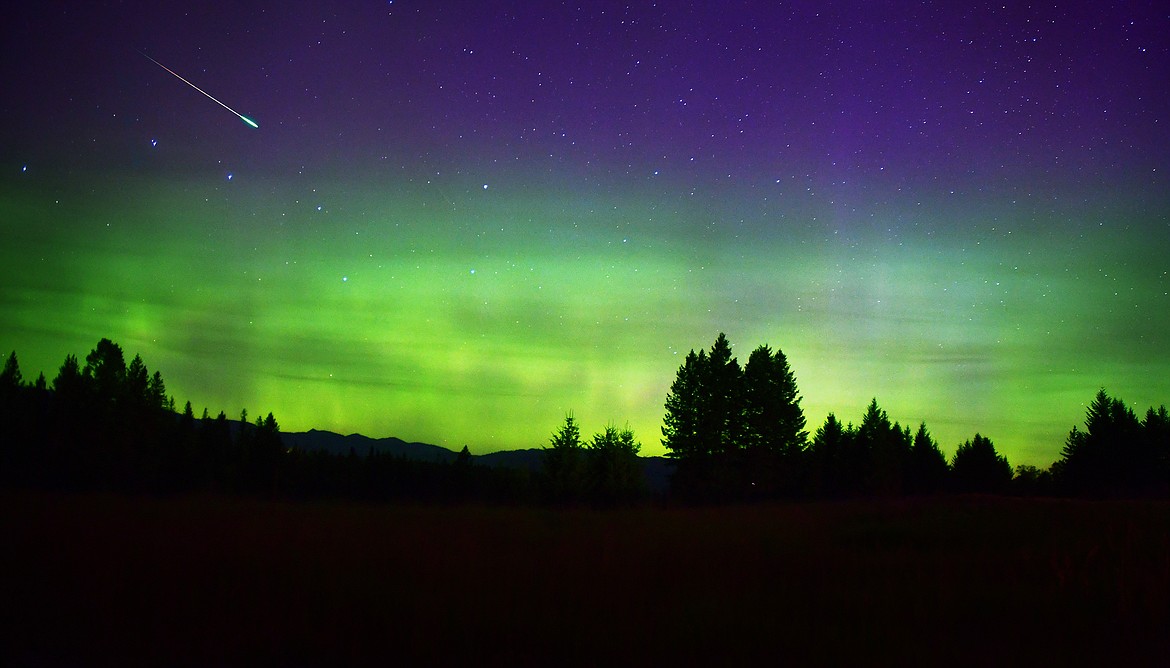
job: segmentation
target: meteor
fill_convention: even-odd
[[[177,78],[215,102],[240,118],[245,123],[253,128],[258,129],[258,124],[251,119],[239,113],[197,86],[192,83],[164,65],[143,52],[139,51],[146,58]]]

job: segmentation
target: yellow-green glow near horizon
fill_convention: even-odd
[[[22,252],[5,254],[0,347],[17,350],[27,377],[52,376],[66,353],[85,355],[100,336],[109,336],[163,374],[176,400],[215,412],[273,411],[285,430],[317,428],[426,441],[478,451],[541,446],[563,415],[573,410],[588,432],[611,422],[633,426],[647,454],[658,454],[663,401],[682,356],[726,331],[741,361],[761,342],[784,350],[797,376],[811,432],[831,410],[844,420],[857,420],[871,396],[905,425],[925,421],[947,451],[979,430],[1017,462],[1045,465],[1056,458],[1064,434],[1100,385],[1141,406],[1166,401],[1165,336],[1170,327],[1166,277],[1155,275],[1155,248],[1119,236],[1128,214],[1105,205],[1081,235],[1055,239],[1029,211],[1018,222],[963,219],[964,234],[937,232],[956,221],[921,216],[918,233],[847,232],[809,217],[770,233],[724,221],[721,212],[704,212],[718,222],[699,236],[685,199],[660,192],[529,191],[522,180],[454,189],[460,201],[453,207],[426,182],[322,184],[303,200],[278,185],[231,182],[149,183],[136,179],[107,179],[88,190],[52,198],[29,188],[3,193],[4,233]],[[766,204],[750,215],[775,215]]]

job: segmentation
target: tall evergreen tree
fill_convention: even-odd
[[[724,456],[731,455],[740,449],[743,425],[742,390],[742,369],[732,354],[731,345],[724,334],[720,332],[708,355],[708,365],[702,381],[703,390],[700,417],[700,433],[704,442],[703,447],[713,454]]]
[[[15,391],[24,386],[23,378],[15,350],[9,355],[0,374],[0,391]]]
[[[1064,487],[1074,493],[1092,495],[1126,495],[1132,491],[1138,478],[1146,474],[1155,459],[1143,451],[1141,426],[1134,412],[1119,399],[1111,397],[1102,388],[1096,395],[1086,411],[1085,430],[1081,431],[1075,427],[1071,430],[1062,453],[1061,481]]]
[[[153,407],[161,409],[168,408],[168,399],[165,385],[160,371],[155,371],[148,384],[147,393],[149,404]]]
[[[629,427],[619,430],[616,426],[608,425],[603,431],[595,435],[588,446],[589,487],[594,500],[606,503],[630,502],[642,494],[644,486],[644,480],[638,456],[640,445],[635,439],[633,432]]]
[[[809,450],[809,457],[811,477],[809,481],[811,494],[817,496],[834,498],[856,493],[859,481],[854,471],[858,466],[854,464],[856,432],[851,425],[843,425],[833,413],[829,413],[824,423],[814,434]]]
[[[783,352],[778,349],[773,353],[767,345],[761,345],[752,352],[743,371],[743,389],[744,421],[743,436],[745,448],[758,448],[786,454],[803,449],[808,436],[805,430],[806,420],[800,405],[801,400],[794,375]]]
[[[97,397],[102,401],[112,401],[121,395],[126,380],[126,366],[121,346],[104,337],[87,356],[85,366],[82,371],[82,375],[87,379]]]
[[[543,467],[551,498],[556,501],[563,502],[580,500],[584,492],[585,474],[584,449],[580,440],[580,430],[571,411],[566,417],[564,422],[550,438],[550,446],[544,450]]]
[[[949,469],[946,459],[938,445],[928,432],[924,421],[915,433],[910,450],[907,474],[907,491],[916,494],[931,494],[943,491],[946,485]]]
[[[150,404],[148,392],[150,379],[148,371],[140,355],[136,354],[126,371],[125,395],[134,406],[146,406]]]
[[[790,495],[796,491],[801,473],[801,460],[808,436],[795,378],[782,351],[777,350],[773,353],[767,345],[760,345],[750,354],[742,376],[743,429],[742,434],[744,455],[747,468],[744,475],[753,484],[760,486],[758,493],[765,496]]]
[[[742,370],[732,354],[731,345],[724,334],[720,332],[709,353],[691,351],[680,368],[667,398],[663,432],[663,443],[677,463],[672,485],[675,491],[694,497],[737,496],[743,492],[741,449],[743,438]]]
[[[677,372],[676,378],[672,384],[665,403],[666,413],[662,430],[662,442],[667,451],[667,456],[677,460],[686,460],[699,457],[704,451],[700,429],[700,421],[703,399],[703,387],[702,378],[706,371],[707,361],[705,351],[700,351],[697,355],[693,349],[688,354]]]
[[[1150,474],[1148,492],[1162,496],[1170,496],[1170,416],[1165,405],[1161,405],[1156,411],[1153,407],[1149,408],[1141,425],[1142,429],[1143,448],[1152,462]]]
[[[958,446],[952,464],[953,476],[957,490],[963,492],[1004,492],[1012,480],[1012,469],[1006,457],[999,454],[989,438],[976,434],[974,438]]]
[[[868,470],[864,487],[864,492],[882,495],[900,495],[903,490],[903,476],[911,446],[909,434],[896,423],[891,424],[886,411],[880,408],[874,398],[868,407],[857,430],[856,450],[859,457],[858,466]]]
[[[81,398],[85,390],[85,381],[80,368],[78,358],[74,355],[68,354],[53,381],[52,386],[53,391],[62,399],[68,401],[76,401]]]

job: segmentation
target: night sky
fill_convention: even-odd
[[[104,336],[162,372],[175,401],[232,415],[273,411],[284,430],[317,428],[426,441],[476,452],[540,446],[571,410],[589,435],[610,422],[633,427],[645,454],[661,454],[662,403],[684,355],[726,332],[741,363],[759,343],[782,349],[795,372],[811,433],[830,412],[856,423],[872,397],[904,426],[925,421],[946,452],[981,431],[1015,464],[1049,465],[1099,387],[1143,410],[1170,401],[1170,15],[1160,3],[1066,3],[740,2],[395,2],[332,3],[28,2],[7,9],[0,35],[0,350],[17,350],[26,379],[54,376],[67,352],[83,356]],[[153,58],[260,126],[256,130],[145,57]]]

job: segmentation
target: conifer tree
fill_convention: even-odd
[[[782,351],[777,350],[773,353],[767,345],[761,345],[752,352],[743,370],[744,448],[759,448],[783,454],[788,454],[802,449],[808,436],[804,428],[806,423],[795,378]]]
[[[907,491],[916,494],[930,494],[944,491],[949,471],[948,464],[938,445],[931,436],[923,421],[915,434],[910,450],[907,477]]]
[[[958,446],[952,464],[953,475],[956,487],[960,492],[1003,492],[1012,480],[1012,469],[1006,457],[999,455],[990,439],[977,434],[973,438]]]
[[[140,355],[136,354],[126,371],[126,379],[125,394],[132,404],[138,406],[149,406],[149,384],[150,380],[148,371]]]
[[[810,467],[812,476],[810,481],[811,491],[815,496],[837,497],[855,493],[858,484],[852,471],[854,467],[851,463],[855,450],[854,444],[856,433],[851,425],[844,425],[830,412],[823,425],[815,432],[809,450]]]
[[[857,429],[856,446],[857,461],[853,462],[859,471],[866,470],[864,491],[881,495],[897,495],[902,492],[903,476],[910,448],[910,437],[897,423],[891,424],[886,411],[880,409],[874,397]]]
[[[801,459],[808,436],[804,429],[805,421],[794,376],[783,353],[779,349],[773,353],[767,345],[761,345],[751,353],[743,371],[742,401],[743,405],[743,446],[746,469],[744,473],[756,496],[792,495],[796,490],[801,466]]]
[[[85,382],[79,364],[78,358],[72,354],[68,354],[52,383],[52,390],[60,397],[69,401],[74,401],[80,399],[85,389]]]
[[[10,353],[0,374],[0,390],[7,391],[14,391],[23,387],[23,377],[19,367],[17,356],[15,350]]]
[[[742,443],[743,425],[742,390],[742,369],[732,354],[731,345],[724,334],[720,332],[708,355],[706,372],[702,376],[702,390],[700,408],[700,435],[705,449],[722,458],[728,458],[740,449]]]
[[[126,378],[126,365],[121,347],[107,338],[103,338],[87,356],[85,366],[82,371],[82,375],[86,378],[96,396],[102,401],[113,401],[122,394]]]
[[[704,451],[700,430],[700,420],[703,391],[702,377],[707,367],[707,360],[705,352],[701,350],[697,355],[692,348],[678,370],[675,380],[672,384],[665,403],[666,413],[662,430],[662,442],[667,451],[667,456],[677,460],[687,460],[699,457]]]
[[[579,428],[571,411],[566,417],[564,422],[550,438],[550,447],[545,449],[543,463],[545,477],[549,486],[549,492],[553,500],[562,502],[579,500],[584,490],[584,457]]]
[[[632,430],[628,427],[619,430],[616,426],[608,425],[602,432],[595,434],[588,446],[589,487],[594,499],[606,503],[630,502],[642,493],[644,484],[642,471],[638,458],[640,444],[636,441]]]
[[[1152,462],[1149,474],[1147,492],[1165,497],[1170,495],[1170,416],[1165,405],[1161,405],[1156,411],[1153,407],[1149,408],[1141,426],[1142,430],[1143,448]]]
[[[150,406],[161,409],[168,408],[168,399],[165,385],[160,371],[155,371],[151,377],[148,386],[147,393]]]

